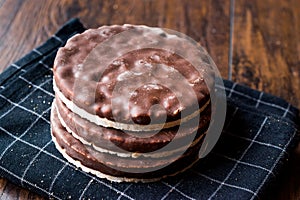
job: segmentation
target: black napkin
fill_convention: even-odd
[[[228,81],[224,81],[228,99],[226,122],[224,130],[216,146],[210,154],[185,173],[154,183],[114,183],[88,174],[68,163],[56,149],[51,139],[49,118],[51,103],[54,97],[52,87],[52,73],[51,69],[57,49],[65,43],[68,38],[85,30],[77,19],[73,19],[63,26],[58,32],[42,45],[12,65],[0,75],[0,176],[4,177],[14,183],[47,197],[62,199],[182,199],[257,199],[262,197],[268,188],[278,175],[292,149],[296,143],[298,110],[283,100],[279,98]]]

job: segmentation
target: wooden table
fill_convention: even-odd
[[[203,0],[121,0],[111,1],[81,0],[53,0],[49,1],[31,0],[0,0],[0,72],[4,70],[7,66],[43,42],[50,36],[64,23],[72,17],[79,17],[86,27],[91,28],[106,24],[121,24],[126,23],[143,24],[168,28],[183,32],[202,44],[209,52],[216,63],[223,77],[228,79],[228,72],[232,71],[232,80],[250,87],[277,95],[285,99],[300,109],[300,0],[286,0],[282,1],[274,0],[237,0],[236,2],[227,0],[213,0],[209,1]],[[287,167],[284,171],[278,187],[274,193],[277,199],[300,199],[300,145],[291,156]],[[0,199],[42,199],[41,197],[26,190],[13,185],[4,179],[0,179]]]

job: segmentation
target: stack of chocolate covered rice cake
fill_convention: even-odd
[[[133,31],[143,37],[152,41],[167,40],[175,43],[180,38],[155,27],[153,32],[145,34],[144,29],[151,30],[153,29],[144,26],[126,25],[113,25],[88,30],[69,39],[65,46],[59,49],[54,64],[54,84],[55,98],[52,106],[51,119],[51,131],[54,142],[57,148],[68,161],[85,171],[113,181],[144,182],[156,181],[168,176],[175,175],[191,167],[199,158],[199,151],[211,118],[210,92],[213,85],[214,74],[211,69],[203,67],[202,71],[197,70],[194,66],[180,55],[162,48],[136,48],[124,53],[121,48],[121,43],[135,44],[135,37],[125,39],[114,39],[118,34],[128,31]],[[113,39],[106,51],[117,56],[105,65],[97,60],[105,59],[103,52],[94,53],[99,46]]]

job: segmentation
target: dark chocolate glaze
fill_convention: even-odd
[[[144,179],[153,179],[163,177],[174,174],[181,171],[187,167],[192,163],[198,159],[198,153],[201,146],[202,140],[198,142],[198,144],[188,149],[177,159],[170,157],[163,158],[157,159],[143,159],[143,160],[131,158],[131,159],[119,157],[115,155],[109,155],[105,153],[101,153],[94,150],[90,147],[81,143],[80,141],[76,139],[69,133],[65,129],[60,123],[56,111],[56,109],[52,109],[51,116],[51,124],[52,134],[55,138],[59,146],[66,151],[67,155],[76,160],[81,162],[81,164],[87,167],[101,172],[105,174],[117,177],[135,178]],[[138,167],[142,167],[146,169],[151,169],[147,172],[143,173],[138,173],[139,171]],[[162,168],[161,166],[166,166]]]
[[[211,107],[209,104],[207,107],[200,115],[200,119],[198,124],[183,123],[179,130],[178,126],[171,128],[163,129],[158,132],[139,132],[137,137],[135,132],[124,131],[116,129],[102,127],[94,124],[72,112],[65,106],[63,102],[56,98],[54,102],[61,117],[65,123],[73,132],[86,141],[95,145],[95,146],[114,151],[119,152],[123,150],[133,152],[141,152],[143,153],[155,151],[164,147],[172,141],[172,146],[166,148],[166,150],[172,150],[187,145],[192,141],[197,140],[206,130],[210,122]],[[187,137],[195,137],[191,139]]]
[[[168,122],[176,120],[188,115],[200,108],[209,100],[209,88],[213,88],[213,82],[214,74],[211,68],[203,65],[200,71],[185,59],[179,55],[166,49],[142,48],[125,53],[116,58],[108,66],[101,66],[98,62],[104,55],[98,55],[95,51],[100,45],[117,34],[127,30],[135,30],[144,34],[137,26],[127,25],[120,26],[119,25],[101,27],[97,29],[90,29],[69,39],[65,47],[59,49],[55,60],[53,69],[55,82],[58,88],[65,96],[79,107],[92,114],[95,114],[103,118],[124,123],[135,123],[145,125],[151,123],[158,123],[164,120]],[[176,46],[178,37],[166,37],[161,34],[155,33],[149,35],[144,39],[156,41],[164,38]],[[118,46],[121,43],[115,42],[107,51],[118,51]],[[154,105],[159,105],[159,109],[152,109]],[[187,55],[190,50],[183,46],[181,48],[186,49]],[[127,41],[127,43],[134,42],[134,38]]]

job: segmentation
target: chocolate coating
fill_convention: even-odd
[[[98,61],[102,59],[105,55],[95,52],[98,47],[119,33],[130,30],[134,30],[136,34],[144,34],[147,41],[159,41],[164,38],[175,45],[178,43],[178,37],[167,37],[163,34],[154,32],[147,35],[139,26],[126,25],[120,26],[119,25],[101,27],[97,29],[91,29],[84,32],[69,39],[65,47],[59,49],[55,60],[53,69],[55,82],[57,86],[64,96],[81,108],[92,114],[95,114],[103,118],[124,123],[135,123],[145,125],[151,123],[158,123],[166,119],[167,122],[176,120],[188,115],[206,103],[209,98],[209,88],[213,88],[213,82],[214,74],[210,68],[203,65],[201,72],[185,59],[179,55],[164,49],[143,48],[134,50],[124,53],[115,58],[107,66],[101,66]],[[107,55],[110,52],[119,53],[119,46],[125,42],[129,44],[134,43],[134,36],[126,41],[122,40],[112,43],[107,49]],[[181,46],[183,49],[188,47]]]
[[[110,155],[103,153],[97,152],[90,147],[82,144],[79,140],[75,139],[72,135],[68,133],[60,123],[56,111],[56,109],[52,109],[51,114],[51,132],[56,141],[61,148],[65,150],[67,154],[75,160],[80,161],[82,165],[109,175],[119,177],[150,179],[156,178],[163,177],[174,174],[181,171],[187,167],[192,163],[198,159],[198,151],[201,146],[202,140],[198,142],[198,144],[189,149],[181,156],[177,159],[175,159],[168,157],[160,159],[145,159],[143,160],[122,158],[114,155]],[[143,173],[135,173],[137,172],[136,168],[142,166],[146,169],[154,169],[158,168],[158,170],[151,171]],[[124,169],[129,170],[128,167],[132,168],[133,172],[123,171],[121,170]],[[165,166],[166,164],[170,164],[163,168],[160,168],[160,166]]]
[[[61,117],[66,124],[71,130],[73,132],[86,141],[95,145],[95,146],[103,148],[109,150],[117,151],[123,150],[133,152],[152,152],[165,146],[170,143],[173,139],[173,145],[169,148],[165,148],[168,150],[172,150],[172,148],[179,148],[183,146],[188,145],[188,137],[192,137],[194,133],[195,135],[193,140],[195,140],[205,132],[210,122],[210,118],[211,110],[210,105],[200,114],[200,118],[198,126],[193,126],[188,123],[181,125],[181,129],[178,130],[178,127],[175,127],[167,129],[163,129],[157,133],[153,132],[138,132],[139,137],[134,134],[134,132],[125,132],[121,130],[111,128],[107,128],[95,125],[95,124],[84,119],[69,110],[57,97],[54,102]],[[175,135],[177,135],[176,140],[174,140]]]

